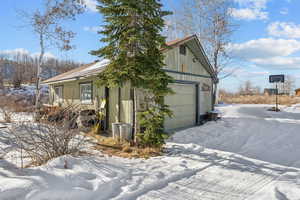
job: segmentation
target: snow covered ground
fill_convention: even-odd
[[[223,120],[215,122],[210,122],[201,127],[197,127],[179,132],[173,137],[175,142],[182,143],[194,143],[209,148],[236,153],[249,157],[265,161],[288,166],[300,167],[300,136],[299,132],[300,126],[300,113],[286,112],[277,112],[265,111],[271,106],[267,105],[229,105],[219,108],[223,114]]]
[[[0,129],[0,199],[7,200],[21,199],[46,200],[104,200],[108,199],[123,200],[200,200],[245,200],[300,200],[300,137],[299,133],[300,121],[300,114],[289,112],[275,113],[266,111],[266,105],[230,105],[217,108],[223,113],[223,119],[216,122],[210,122],[202,126],[179,131],[167,142],[165,155],[146,160],[142,159],[126,159],[106,156],[99,153],[89,156],[74,157],[66,156],[55,159],[44,166],[24,169],[16,168],[17,161],[11,158],[11,154],[5,154],[14,148],[9,142],[9,134],[6,129]],[[67,163],[67,170],[63,167]]]
[[[284,108],[284,111],[287,112],[296,113],[300,113],[300,104],[294,104],[294,105],[287,107]]]
[[[23,122],[28,121],[33,121],[34,117],[34,114],[32,113],[21,112],[19,113],[12,113],[11,118],[12,118],[11,120],[16,122],[23,121]],[[5,120],[3,119],[5,118],[3,113],[0,110],[0,122]]]
[[[21,88],[16,89],[12,88],[9,88],[7,92],[8,92],[9,95],[13,95],[30,96],[34,96],[36,92],[36,86],[34,85],[23,84]],[[40,91],[42,95],[47,95],[48,93],[48,89],[49,91],[48,85],[46,85],[42,84],[41,87],[41,91]]]

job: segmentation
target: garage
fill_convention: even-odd
[[[170,108],[173,112],[173,118],[166,117],[164,125],[165,129],[165,130],[169,130],[179,128],[191,126],[194,126],[196,123],[196,117],[197,107],[196,103],[197,99],[196,86],[195,84],[182,84],[176,83],[169,86],[174,90],[175,94],[165,97],[165,103],[170,106]]]

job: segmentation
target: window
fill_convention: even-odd
[[[57,103],[61,103],[63,100],[63,87],[61,86],[56,86],[58,87],[54,87],[54,102]]]
[[[185,55],[186,55],[186,46],[184,45],[180,45],[179,50],[180,48],[180,54]]]
[[[92,102],[92,83],[81,83],[80,86],[80,95],[81,103],[86,104],[91,104]]]

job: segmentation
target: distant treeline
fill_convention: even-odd
[[[11,85],[16,88],[20,87],[21,84],[30,83],[35,83],[36,79],[38,58],[27,54],[21,53],[15,53],[14,55],[10,55],[0,54],[0,88],[7,84]],[[83,64],[70,60],[61,60],[54,58],[45,58],[42,67],[42,71],[41,75],[43,80],[57,75],[78,67]]]

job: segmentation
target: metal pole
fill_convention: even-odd
[[[276,112],[278,112],[278,86],[276,82]]]

